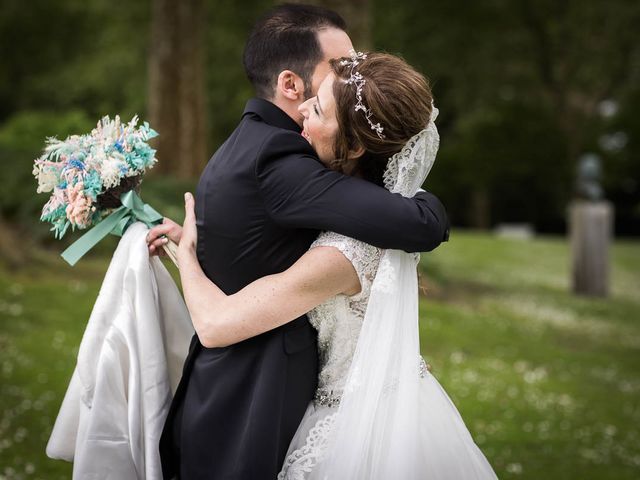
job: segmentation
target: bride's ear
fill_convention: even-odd
[[[348,151],[347,156],[350,159],[357,159],[364,155],[365,151],[366,151],[364,147],[360,145],[357,146],[357,147]]]
[[[290,100],[296,101],[304,98],[304,83],[301,77],[289,70],[284,70],[279,74],[277,82],[277,92],[284,97]]]

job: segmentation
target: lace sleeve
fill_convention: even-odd
[[[382,250],[378,248],[358,240],[333,232],[322,232],[313,243],[310,248],[325,246],[335,247],[351,262],[356,272],[361,284],[361,291],[353,297],[354,299],[363,295],[367,295],[370,290],[371,284],[376,273],[381,256]]]

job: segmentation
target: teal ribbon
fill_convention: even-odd
[[[109,234],[113,234],[118,236],[122,236],[128,227],[136,221],[140,221],[144,223],[149,227],[162,223],[163,217],[149,205],[144,203],[138,195],[132,190],[121,195],[120,199],[122,206],[115,210],[67,248],[61,255],[68,263],[72,266],[99,242]]]

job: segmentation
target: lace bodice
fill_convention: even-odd
[[[336,403],[342,391],[357,344],[371,290],[371,285],[376,274],[382,253],[381,249],[357,240],[332,232],[323,232],[310,247],[328,246],[338,248],[353,265],[360,281],[361,291],[353,296],[340,295],[334,296],[308,313],[309,322],[318,330],[318,346],[320,358],[320,368],[317,401],[325,405],[331,406]]]

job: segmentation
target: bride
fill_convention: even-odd
[[[417,271],[418,255],[394,250],[383,250],[333,232],[322,232],[306,254],[285,272],[261,278],[229,297],[204,275],[196,257],[197,236],[192,195],[185,194],[186,215],[178,256],[185,300],[201,343],[208,348],[227,346],[271,330],[308,312],[309,320],[318,332],[320,367],[317,390],[291,443],[279,479],[492,479],[497,477],[472,438],[454,405],[419,355]],[[319,88],[318,95],[299,106],[304,118],[303,136],[310,142],[324,165],[384,186],[392,192],[412,197],[430,172],[439,143],[431,94],[425,78],[399,58],[383,53],[364,54],[352,52],[351,57],[331,61],[332,71]],[[354,222],[367,222],[366,218],[353,218]]]

